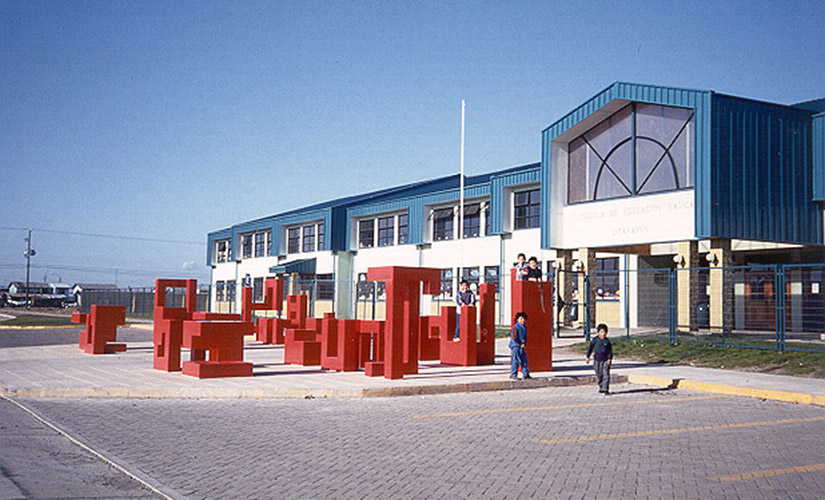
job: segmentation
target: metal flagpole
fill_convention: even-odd
[[[458,238],[461,240],[460,245],[460,266],[458,275],[459,283],[462,276],[463,270],[463,254],[464,256],[463,233],[464,205],[465,175],[464,172],[465,146],[465,100],[462,99],[461,104],[461,140],[460,163],[460,197],[458,233]]]

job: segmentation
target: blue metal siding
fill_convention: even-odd
[[[208,234],[206,262],[207,266],[211,266],[213,262],[213,257],[214,245],[216,241],[224,239],[231,238],[232,234],[231,228],[216,231]],[[231,251],[234,251],[234,247],[231,247]]]
[[[557,121],[542,132],[541,206],[540,223],[542,230],[541,243],[543,248],[550,248],[550,200],[552,173],[551,156],[551,144],[553,140],[612,101],[617,99],[630,101],[694,109],[695,139],[695,153],[694,178],[696,237],[709,237],[711,229],[710,166],[711,98],[712,92],[706,91],[618,82],[613,84]],[[554,168],[568,168],[565,164]]]
[[[803,110],[727,96],[714,94],[712,118],[713,129],[711,170],[712,216],[710,236],[714,237],[795,243],[822,244],[822,210],[813,200],[814,192],[811,113]]]
[[[812,132],[813,176],[813,199],[817,201],[825,201],[825,112],[817,115],[813,119]]]
[[[492,234],[500,234],[503,230],[504,222],[503,218],[504,212],[504,205],[506,201],[505,192],[505,188],[524,184],[538,182],[541,175],[540,164],[536,164],[536,168],[529,171],[520,172],[496,176],[491,179],[490,186],[490,229]],[[542,205],[546,204],[542,198]]]

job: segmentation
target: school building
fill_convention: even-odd
[[[542,162],[503,168],[497,172],[465,177],[463,218],[459,216],[459,174],[322,202],[318,204],[234,225],[208,234],[207,264],[212,268],[212,309],[237,311],[241,284],[248,278],[259,296],[266,276],[289,276],[293,289],[312,294],[314,315],[331,310],[341,317],[382,316],[381,285],[366,282],[368,267],[393,265],[430,267],[442,269],[442,294],[426,303],[432,312],[452,298],[459,279],[500,284],[499,323],[509,324],[508,273],[520,252],[537,257],[567,306],[578,300],[592,308],[593,316],[620,327],[653,324],[660,304],[644,298],[661,284],[663,274],[644,270],[686,271],[670,273],[680,328],[758,328],[759,317],[737,310],[736,304],[777,292],[780,284],[770,281],[771,267],[738,276],[734,266],[778,264],[811,264],[781,286],[807,301],[800,306],[825,309],[822,269],[825,198],[825,98],[796,104],[770,103],[708,91],[615,82],[541,131]]]

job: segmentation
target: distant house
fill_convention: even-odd
[[[82,303],[82,294],[84,290],[117,290],[118,288],[116,284],[107,284],[85,283],[76,283],[71,289],[71,294],[74,298],[74,300],[79,307]]]
[[[71,297],[71,288],[68,284],[60,283],[29,282],[28,287],[24,281],[15,281],[9,283],[8,290],[8,302],[13,305],[24,305],[29,301],[36,306],[56,307],[65,304]]]

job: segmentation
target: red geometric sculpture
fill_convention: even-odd
[[[462,306],[460,318],[460,337],[458,341],[453,341],[453,334],[456,324],[456,309],[451,306],[443,306],[439,317],[421,317],[422,337],[439,338],[440,361],[444,364],[462,366],[473,366],[485,364],[494,364],[495,344],[495,327],[494,318],[495,296],[495,284],[480,284],[479,289],[479,308],[472,306]],[[477,332],[476,315],[479,310],[481,315],[480,336]]]
[[[192,350],[192,360],[184,362],[182,369],[183,374],[199,378],[252,376],[253,365],[243,361],[244,336],[253,333],[253,326],[252,322],[236,321],[183,321],[183,346]]]
[[[191,319],[196,309],[197,299],[196,294],[197,280],[167,279],[156,279],[153,327],[153,342],[154,346],[153,361],[153,368],[169,372],[181,370],[181,347],[183,339],[183,322]],[[185,307],[165,307],[166,287],[185,288]]]
[[[358,366],[358,334],[357,330],[358,320],[335,319],[334,314],[326,313],[322,321],[320,338],[321,342],[321,355],[320,364],[322,369],[341,371],[355,371]]]
[[[270,310],[279,311],[282,309],[283,285],[283,280],[276,278],[270,278],[265,280],[264,287],[264,302],[253,302],[253,289],[250,287],[243,287],[242,292],[242,303],[241,307],[242,313],[242,320],[248,322],[252,322],[252,312],[256,310]]]
[[[517,281],[514,268],[511,272],[511,322],[517,312],[523,311],[527,314],[526,324],[528,331],[528,340],[526,346],[526,350],[530,371],[540,372],[552,370],[552,330],[553,286],[552,282]]]
[[[293,364],[306,366],[317,365],[321,365],[321,333],[320,329],[321,321],[315,321],[315,318],[308,318],[306,322],[307,328],[286,328],[284,331],[284,362],[288,364]],[[334,317],[331,312],[324,315],[329,315]],[[319,328],[315,329],[316,323]]]
[[[377,363],[384,360],[384,350],[385,332],[386,322],[377,320],[358,320],[356,329],[357,333],[358,352],[357,368],[365,370],[367,376],[379,376],[383,374],[373,372],[380,366],[383,370],[383,364]]]
[[[384,361],[374,361],[366,363],[367,376],[377,376],[381,374],[388,379],[400,379],[405,375],[418,373],[420,290],[420,283],[423,283],[424,294],[437,295],[440,291],[441,271],[438,269],[391,266],[368,269],[367,280],[386,282],[386,327],[384,337]]]
[[[117,326],[125,324],[125,306],[115,306],[91,305],[91,314],[79,313],[73,313],[70,320],[74,323],[85,323],[85,329],[79,333],[79,348],[90,354],[100,354],[126,351],[126,344],[115,343]]]

